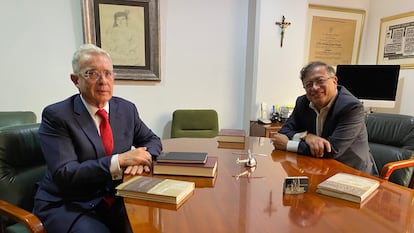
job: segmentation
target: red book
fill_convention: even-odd
[[[181,163],[159,162],[154,162],[153,167],[153,174],[175,175],[194,176],[210,177],[214,177],[217,170],[218,162],[218,158],[213,156],[207,156],[206,163],[202,164],[198,163]]]
[[[217,141],[222,142],[233,142],[244,143],[246,134],[245,130],[239,129],[221,129],[218,134],[218,136]]]
[[[245,143],[243,142],[230,142],[218,141],[218,148],[231,149],[245,149]]]

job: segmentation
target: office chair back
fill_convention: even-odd
[[[409,160],[413,158],[414,144],[414,117],[412,116],[399,114],[379,113],[371,113],[366,116],[366,124],[367,128],[369,145],[379,172],[389,163],[398,161]],[[390,181],[404,186],[409,186],[413,175],[414,167],[404,167],[406,168],[396,170],[389,178]]]
[[[30,111],[0,111],[0,128],[7,127],[13,125],[27,124],[36,123],[36,115],[34,112]]]
[[[218,121],[218,115],[216,111],[212,109],[181,109],[173,111],[172,119],[171,138],[189,137],[194,138],[209,138],[216,137],[218,133],[219,126]]]
[[[0,213],[4,214],[10,218],[4,222],[5,232],[28,232],[24,226],[28,226],[31,228],[36,229],[40,226],[38,222],[36,226],[29,226],[31,224],[25,220],[23,225],[10,220],[13,219],[15,220],[23,218],[19,216],[23,213],[17,209],[15,213],[8,212],[8,205],[16,206],[29,212],[32,211],[36,189],[36,184],[43,176],[46,169],[46,164],[41,149],[39,141],[38,130],[40,124],[37,123],[33,124],[27,124],[11,126],[0,129],[0,191],[0,201],[2,201]],[[29,218],[28,214],[24,214]]]

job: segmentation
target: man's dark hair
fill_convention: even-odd
[[[335,76],[335,69],[331,66],[323,62],[319,61],[315,61],[310,63],[303,68],[301,69],[300,74],[300,79],[303,81],[304,78],[312,71],[317,67],[322,66],[327,70],[331,77]]]

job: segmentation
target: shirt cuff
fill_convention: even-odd
[[[299,143],[299,141],[295,141],[289,140],[287,144],[287,151],[294,152],[296,153],[298,149]]]
[[[118,180],[122,179],[122,174],[123,172],[121,168],[120,167],[118,158],[118,154],[116,154],[111,157],[110,171],[112,178],[112,180]]]

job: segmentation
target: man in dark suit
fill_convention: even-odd
[[[377,175],[378,173],[374,160],[370,152],[365,121],[364,109],[359,100],[355,97],[344,87],[337,84],[338,78],[336,77],[334,68],[322,62],[312,62],[301,70],[301,78],[306,94],[297,98],[294,110],[279,132],[272,138],[275,149],[291,151],[320,158],[333,158],[363,172],[370,174]]]
[[[113,67],[109,54],[94,45],[82,45],[74,54],[72,63],[73,69],[71,80],[80,92],[60,102],[46,107],[43,111],[39,133],[41,146],[47,165],[46,175],[39,183],[39,187],[35,199],[34,213],[41,219],[48,233],[83,232],[114,232],[119,233],[131,231],[127,218],[122,199],[115,196],[115,187],[122,182],[123,173],[135,175],[150,171],[152,158],[156,157],[162,150],[160,139],[148,128],[140,118],[136,106],[132,103],[124,99],[112,96],[114,80]],[[99,127],[109,115],[110,130],[112,135],[108,141],[101,139],[103,134],[108,135],[106,130]],[[97,115],[98,108],[106,111],[103,117]]]

